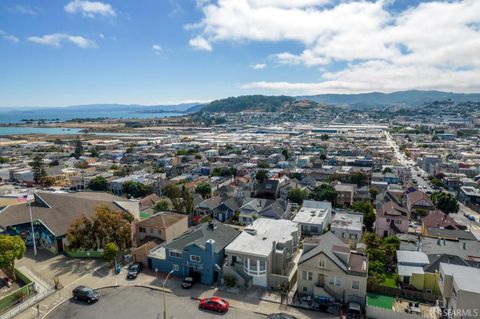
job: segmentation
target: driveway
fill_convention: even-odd
[[[77,319],[89,319],[93,318],[112,319],[130,318],[155,319],[163,318],[163,295],[161,291],[146,288],[134,287],[124,287],[120,288],[108,288],[100,290],[101,297],[98,302],[89,305],[85,303],[71,299],[65,302],[45,318],[50,319],[58,319],[62,318]],[[189,318],[187,319],[233,318],[265,318],[265,316],[247,310],[231,308],[226,314],[221,314],[198,309],[198,301],[190,298],[177,296],[167,293],[166,295],[167,311],[167,318],[172,319],[176,318],[180,319]]]
[[[100,259],[89,259],[69,258],[62,255],[56,256],[45,250],[39,248],[37,255],[34,257],[32,248],[28,248],[26,256],[20,260],[16,262],[16,267],[24,266],[41,278],[52,282],[55,277],[59,278],[61,284],[65,287],[83,277],[87,275],[91,275],[97,269],[106,264]]]

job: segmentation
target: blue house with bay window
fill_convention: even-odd
[[[148,263],[150,268],[159,272],[168,273],[173,270],[173,275],[180,277],[192,276],[198,278],[204,284],[212,284],[222,278],[222,268],[225,258],[224,249],[230,242],[238,236],[240,232],[233,228],[217,222],[211,222],[207,223],[203,223],[192,228],[185,234],[168,243],[159,246],[151,250],[148,256]]]

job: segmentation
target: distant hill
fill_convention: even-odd
[[[295,102],[295,98],[287,96],[275,96],[253,95],[245,95],[247,96],[231,97],[213,101],[209,103],[202,108],[202,111],[207,112],[225,112],[230,113],[248,111],[271,112],[279,111],[283,107],[290,105]]]
[[[480,94],[478,93],[467,94],[436,91],[431,91],[409,90],[390,93],[382,93],[378,92],[355,94],[324,94],[308,96],[298,96],[297,99],[305,99],[319,103],[339,105],[348,105],[361,107],[364,106],[377,106],[396,105],[415,106],[436,101],[442,101],[451,100],[455,102],[465,102],[469,101],[476,102],[480,102]]]

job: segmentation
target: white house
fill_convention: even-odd
[[[305,200],[303,204],[302,208],[298,211],[293,220],[294,222],[299,223],[302,234],[307,235],[318,235],[322,234],[327,227],[330,221],[332,206],[330,202],[325,201],[321,201]]]

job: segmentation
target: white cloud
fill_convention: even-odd
[[[245,85],[244,88],[263,88],[277,90],[334,91],[365,90],[394,90],[406,88],[426,88],[460,90],[474,90],[473,85],[480,91],[480,1],[474,0],[442,1],[428,1],[400,12],[390,10],[394,2],[390,0],[333,2],[318,0],[220,0],[197,2],[204,16],[200,22],[186,27],[197,34],[195,39],[202,38],[211,51],[216,42],[226,41],[245,43],[249,41],[271,42],[294,41],[304,46],[300,52],[278,52],[271,55],[277,63],[307,67],[320,66],[324,69],[333,69],[338,71],[322,74],[320,83],[257,82]]]
[[[104,16],[108,16],[112,17],[117,15],[115,11],[110,4],[94,1],[78,0],[74,0],[65,5],[64,10],[69,13],[75,14],[76,13],[80,13],[84,16],[92,18],[98,15]]]
[[[163,50],[163,49],[160,45],[156,44],[152,45],[153,52],[158,55],[162,55],[161,54]]]
[[[267,66],[266,64],[262,63],[257,63],[259,64],[254,64],[250,66],[252,69],[257,70],[261,70],[266,68]]]
[[[211,44],[203,37],[200,36],[190,39],[189,43],[192,48],[196,50],[212,51],[212,47]]]
[[[0,38],[14,43],[18,43],[19,41],[19,40],[16,36],[9,34],[3,30],[0,29]]]
[[[49,34],[41,36],[32,36],[28,38],[28,41],[39,44],[48,45],[56,47],[61,47],[64,42],[69,42],[81,48],[85,48],[96,47],[95,42],[81,36],[67,34],[65,33],[55,33],[53,34]]]
[[[37,15],[38,12],[34,9],[28,6],[24,5],[17,4],[11,9],[14,11],[22,14],[31,15]]]

